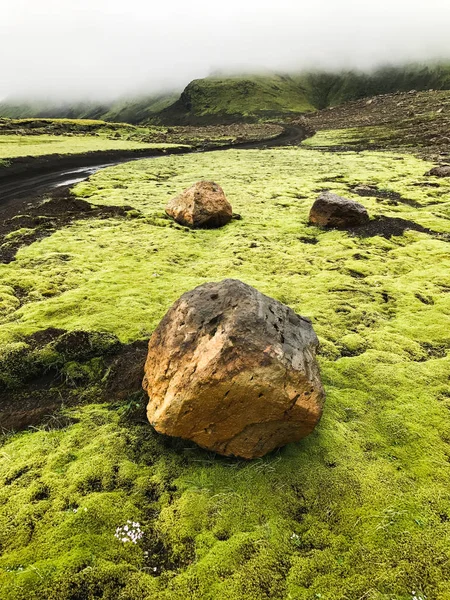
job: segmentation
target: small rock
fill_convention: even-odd
[[[149,421],[158,432],[194,441],[201,446],[221,454],[248,458],[261,457],[275,448],[301,439],[313,431],[322,414],[324,393],[315,356],[318,340],[309,320],[298,315],[288,307],[237,280],[228,279],[221,282],[204,284],[185,294],[172,306],[150,338],[143,385],[149,396],[147,411]]]
[[[314,203],[309,214],[309,222],[315,225],[332,228],[339,228],[343,229],[354,226],[363,225],[369,221],[369,216],[366,208],[362,205],[352,200],[346,199],[330,192],[322,192]]]
[[[232,218],[232,208],[225,195],[221,187],[215,183],[210,181],[200,181],[184,191],[178,196],[170,201],[166,207],[165,212],[179,223],[191,228],[215,228],[220,227],[228,223]]]
[[[425,176],[450,177],[450,165],[445,165],[447,166],[441,166],[432,168],[431,170],[426,173],[425,172]]]

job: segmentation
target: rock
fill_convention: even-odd
[[[364,206],[352,200],[348,200],[330,192],[322,192],[314,203],[309,214],[309,219],[310,223],[320,226],[334,228],[344,228],[366,224],[369,220],[368,212]]]
[[[444,165],[446,166],[441,166],[432,168],[431,170],[426,173],[425,172],[425,176],[449,177],[450,177],[450,165]]]
[[[192,228],[215,228],[220,227],[228,223],[232,217],[232,208],[220,186],[213,182],[207,181],[200,181],[195,184],[170,201],[166,207],[166,213],[179,223]]]
[[[276,448],[301,439],[313,431],[322,414],[324,394],[315,357],[318,341],[309,320],[298,315],[286,306],[239,281],[229,279],[221,282],[204,284],[185,294],[172,306],[150,338],[143,385],[149,396],[147,415],[150,422],[158,432],[191,440],[205,448],[227,456],[232,455],[249,459],[262,456]]]

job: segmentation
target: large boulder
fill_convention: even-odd
[[[344,229],[365,224],[369,221],[369,216],[365,207],[358,202],[344,198],[330,192],[322,192],[314,203],[310,211],[309,218],[309,222],[315,225],[332,228]]]
[[[432,168],[431,170],[426,173],[425,172],[425,176],[449,177],[450,177],[450,165],[443,165],[445,166],[440,166]]]
[[[192,228],[215,228],[220,227],[228,223],[232,218],[232,209],[231,205],[226,198],[222,188],[216,183],[209,181],[200,181],[195,184],[170,201],[166,207],[166,213],[179,223]]]
[[[248,458],[261,457],[275,448],[301,439],[313,431],[322,414],[324,393],[315,356],[318,340],[309,320],[296,314],[288,307],[239,281],[229,279],[221,282],[204,284],[184,294],[170,309],[150,338],[143,385],[149,396],[147,412],[149,421],[158,432],[191,440],[205,448],[222,454]]]

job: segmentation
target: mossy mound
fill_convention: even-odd
[[[215,600],[357,600],[412,600],[413,592],[430,600],[447,600],[450,595],[450,426],[448,416],[450,404],[450,270],[448,232],[450,181],[443,179],[428,188],[423,174],[433,165],[410,156],[385,153],[322,153],[309,150],[285,149],[269,151],[232,151],[139,161],[104,170],[74,189],[77,195],[99,205],[132,206],[139,212],[135,219],[81,220],[19,250],[15,261],[0,267],[0,341],[3,346],[21,344],[24,337],[48,328],[109,332],[125,343],[147,338],[175,299],[198,284],[228,277],[242,280],[311,318],[321,341],[320,362],[327,398],[324,416],[312,436],[263,459],[249,463],[219,458],[187,444],[156,436],[146,422],[138,423],[143,407],[140,398],[124,401],[123,410],[93,403],[71,411],[69,417],[77,421],[54,430],[37,430],[3,437],[0,453],[0,597],[10,600],[26,599]],[[167,199],[201,178],[217,180],[242,218],[217,231],[189,230],[175,224],[163,214]],[[425,232],[406,228],[396,235],[321,230],[306,223],[311,204],[323,188],[363,202],[372,217],[395,218],[424,227]],[[139,522],[145,537],[136,545],[120,543],[113,533],[128,520]],[[363,198],[351,191],[362,184],[387,193]]]

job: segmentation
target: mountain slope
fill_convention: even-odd
[[[168,93],[137,98],[123,99],[109,103],[50,103],[42,101],[8,100],[0,103],[0,117],[13,118],[58,118],[81,119],[93,119],[114,122],[126,122],[134,124],[146,121],[152,116],[177,100],[179,93]]]
[[[305,88],[299,80],[286,75],[267,76],[229,77],[220,78],[216,77],[194,80],[187,86],[176,103],[161,112],[159,116],[162,122],[190,122],[201,121],[205,122],[239,120],[253,120],[283,116],[296,115],[315,110],[308,99]]]
[[[356,100],[377,95],[399,92],[407,92],[413,90],[421,91],[433,89],[438,90],[450,90],[450,64],[443,63],[432,65],[421,65],[413,64],[400,67],[384,67],[369,73],[350,71],[337,73],[327,72],[311,72],[301,77],[311,103],[319,110],[330,106],[335,106],[351,100]]]

